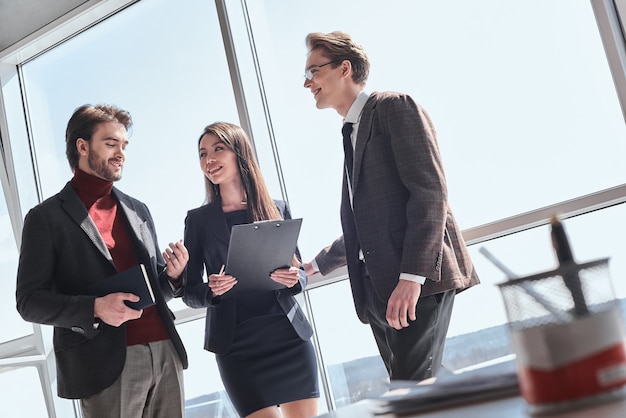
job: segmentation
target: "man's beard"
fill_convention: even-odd
[[[114,182],[120,180],[122,176],[121,171],[118,173],[113,171],[108,165],[108,160],[98,160],[94,155],[90,154],[88,158],[88,164],[89,168],[99,175],[102,178],[108,181]]]

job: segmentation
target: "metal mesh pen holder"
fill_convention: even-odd
[[[617,304],[608,269],[608,258],[580,264],[574,263],[565,264],[556,269],[525,277],[513,279],[499,284],[507,313],[510,330],[517,331],[534,327],[567,322],[591,314],[605,311],[616,308]]]

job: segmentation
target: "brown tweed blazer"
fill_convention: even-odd
[[[407,95],[393,92],[374,92],[370,96],[361,114],[354,155],[353,201],[351,206],[348,186],[344,175],[341,209],[343,235],[316,256],[320,272],[325,274],[347,263],[356,310],[361,321],[368,322],[363,310],[363,264],[359,259],[359,249],[363,254],[369,275],[380,298],[387,301],[396,286],[401,272],[418,275],[428,278],[422,289],[421,297],[455,289],[460,291],[480,283],[461,233],[449,207],[446,182],[434,127],[426,111]]]

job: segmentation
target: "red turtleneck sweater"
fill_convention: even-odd
[[[112,257],[116,268],[118,272],[124,271],[138,264],[137,257],[134,250],[123,213],[118,214],[118,202],[111,194],[113,183],[86,173],[77,168],[71,183],[73,187],[77,192],[104,241]],[[128,321],[126,325],[127,346],[169,339],[169,336],[162,320],[158,314],[155,306],[145,308],[140,319]]]

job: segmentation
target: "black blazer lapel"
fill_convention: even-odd
[[[112,257],[105,244],[97,228],[93,222],[80,198],[69,182],[68,182],[59,195],[62,202],[62,207],[73,221],[77,223],[104,257],[113,265]]]

